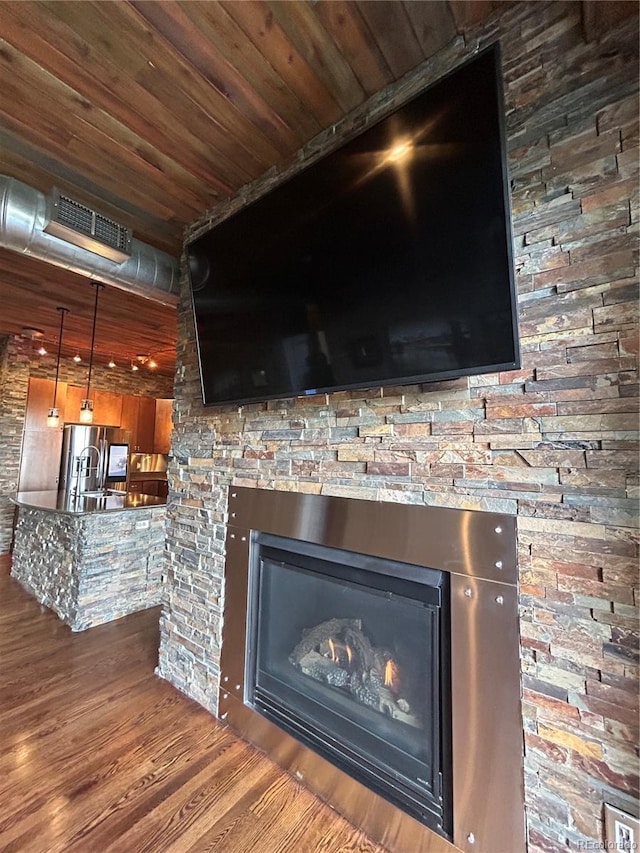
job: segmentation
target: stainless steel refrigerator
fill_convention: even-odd
[[[84,494],[102,491],[111,484],[126,482],[128,453],[127,431],[117,428],[94,425],[69,424],[64,426],[59,488],[75,494]]]

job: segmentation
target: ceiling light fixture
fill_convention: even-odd
[[[117,366],[112,355],[109,362],[107,366],[110,368],[114,368]]]
[[[82,360],[81,355],[80,357],[79,353],[75,353],[77,354],[73,357],[73,360],[76,364],[81,362]]]
[[[139,370],[139,368],[137,364],[133,361],[132,360],[131,366],[131,370],[134,371],[134,372]]]
[[[38,340],[44,338],[44,332],[40,329],[33,327],[23,327],[21,331],[21,336],[28,339],[33,340]]]
[[[148,354],[137,354],[135,360],[141,365],[149,367],[151,369],[156,369],[158,366],[157,362]]]
[[[58,345],[56,365],[56,370],[52,405],[49,410],[46,423],[49,428],[58,428],[60,421],[59,412],[56,406],[57,391],[62,343],[62,338],[65,313],[68,313],[68,309],[59,306],[57,309],[60,313],[60,325]]]
[[[92,286],[96,287],[95,296],[91,344],[86,395],[82,402],[79,418],[80,422],[84,424],[91,424],[93,421],[93,402],[90,398],[90,388],[95,342],[95,334],[97,317],[99,292],[105,286],[97,282],[92,282]]]
[[[47,355],[47,351],[45,347],[41,344],[37,351],[37,352],[40,356],[44,356]]]

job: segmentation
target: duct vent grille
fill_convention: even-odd
[[[43,230],[71,243],[120,263],[127,260],[131,254],[131,231],[85,205],[54,190],[49,200],[48,217],[49,221]]]

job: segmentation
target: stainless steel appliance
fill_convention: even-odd
[[[108,484],[109,449],[111,445],[118,445],[125,460],[128,456],[128,447],[125,439],[126,431],[116,428],[94,425],[69,424],[64,427],[63,434],[60,482],[60,489],[76,494],[85,494],[103,492]]]

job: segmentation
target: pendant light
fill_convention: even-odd
[[[91,344],[88,373],[86,396],[82,401],[79,419],[82,424],[91,424],[93,421],[93,402],[90,398],[90,386],[94,353],[95,337],[99,292],[105,286],[96,282],[92,282],[92,286],[96,288],[95,297]]]
[[[46,423],[49,428],[58,428],[60,421],[59,412],[56,406],[57,388],[59,376],[59,371],[61,354],[62,338],[65,313],[68,313],[68,309],[59,306],[57,309],[60,313],[60,325],[58,346],[54,389],[52,405],[49,410]]]

